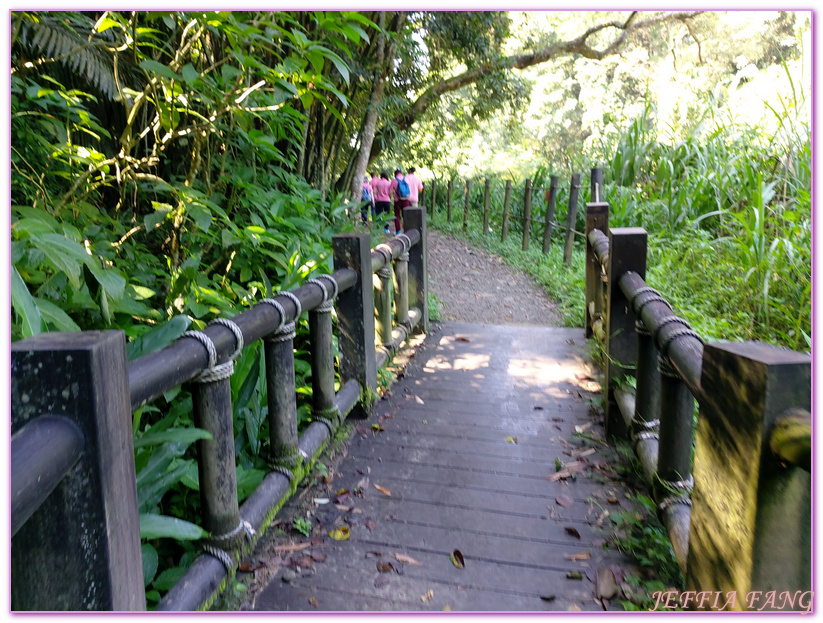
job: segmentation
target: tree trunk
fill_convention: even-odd
[[[387,52],[385,48],[385,36],[382,32],[378,35],[377,48],[377,71],[360,137],[360,147],[353,170],[354,172],[350,184],[352,201],[358,201],[361,195],[362,181],[371,158],[378,117],[378,109],[382,101],[387,75],[391,68],[396,48],[396,44],[392,41]],[[398,12],[396,32],[401,32],[406,18],[406,12]],[[381,31],[385,30],[386,18],[385,11],[381,11],[379,17],[379,24]]]

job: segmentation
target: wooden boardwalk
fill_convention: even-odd
[[[330,497],[343,488],[353,491],[363,484],[362,497],[352,495],[339,509],[332,504],[316,506],[315,515],[322,527],[323,543],[314,549],[327,557],[287,583],[279,572],[254,600],[255,610],[394,611],[451,610],[496,611],[603,610],[595,598],[596,571],[616,564],[623,568],[630,564],[616,550],[602,547],[614,526],[605,514],[630,507],[624,487],[605,466],[613,461],[614,451],[596,440],[603,438],[602,417],[591,413],[590,405],[599,399],[599,386],[592,381],[583,330],[446,323],[434,330],[412,360],[402,378],[368,421],[356,424],[362,434],[355,435],[332,483]],[[549,480],[556,472],[556,460],[582,470],[572,478]],[[350,539],[336,542],[326,535],[337,526],[350,528]],[[462,553],[466,568],[458,569],[449,558],[456,549]],[[409,556],[420,565],[397,561],[393,554]],[[385,415],[380,433],[370,427]],[[607,609],[621,609],[617,602],[606,603]]]

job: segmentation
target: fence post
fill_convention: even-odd
[[[647,246],[647,232],[641,228],[617,228],[609,230],[609,249],[607,299],[609,308],[606,318],[606,347],[605,370],[606,386],[605,425],[607,437],[624,437],[626,432],[625,424],[614,396],[615,388],[629,375],[636,375],[637,349],[637,340],[635,326],[635,313],[618,284],[620,278],[626,271],[633,271],[645,279]]]
[[[419,331],[427,332],[429,325],[429,317],[427,287],[428,282],[427,269],[427,225],[424,211],[414,207],[404,208],[404,221],[408,229],[417,229],[420,233],[420,241],[409,249],[408,274],[408,286],[409,306],[418,308],[421,313],[421,318],[418,324]]]
[[[602,168],[598,167],[591,168],[590,193],[590,201],[595,202],[605,202],[603,190],[603,175]]]
[[[470,196],[471,180],[467,179],[465,185],[464,207],[463,216],[463,231],[467,231],[467,225],[469,210]]]
[[[340,414],[335,406],[333,332],[331,313],[334,305],[333,288],[329,280],[318,280],[313,283],[323,290],[323,302],[317,307],[309,311],[310,351],[310,360],[312,376],[312,413],[313,419],[319,419],[328,420],[330,424],[330,432],[337,426]]]
[[[504,242],[508,233],[508,225],[510,208],[511,198],[512,180],[507,180],[506,182],[502,222],[501,241]]]
[[[544,231],[543,246],[542,250],[545,255],[549,252],[551,244],[551,238],[552,224],[554,217],[558,177],[556,176],[551,176],[550,185],[547,200],[547,206]]]
[[[746,609],[745,597],[752,591],[761,591],[756,608],[765,604],[767,591],[777,591],[778,599],[773,608],[785,606],[785,591],[791,598],[792,610],[798,592],[804,591],[796,606],[803,609],[811,606],[810,474],[800,467],[785,467],[769,449],[770,432],[779,415],[793,406],[809,410],[811,406],[811,358],[807,355],[760,343],[746,342],[705,345],[703,353],[701,383],[703,393],[697,427],[692,504],[686,584],[689,590],[737,592],[737,609]]]
[[[450,223],[452,222],[452,206],[453,184],[453,179],[449,179],[447,187],[447,222]]]
[[[376,272],[378,279],[376,283],[376,316],[377,334],[380,340],[380,343],[386,345],[392,343],[392,326],[393,322],[392,307],[392,289],[391,285],[392,275],[392,263],[391,260]]]
[[[585,334],[588,339],[593,334],[592,327],[595,320],[602,317],[602,288],[601,265],[588,239],[589,232],[594,229],[598,229],[604,233],[608,234],[608,212],[609,204],[601,203],[587,203],[585,241],[586,257]],[[567,253],[569,249],[568,238],[567,239]],[[575,176],[579,179],[579,175],[575,174]]]
[[[435,215],[436,205],[436,179],[432,179],[431,200],[431,215],[433,219]]]
[[[525,183],[524,196],[523,234],[522,243],[522,251],[528,251],[529,245],[531,221],[531,199],[532,183],[530,179],[527,179]]]
[[[346,267],[353,269],[357,275],[357,282],[350,288],[339,293],[337,304],[338,326],[338,343],[341,386],[351,379],[358,380],[364,393],[373,393],[376,389],[375,328],[373,286],[373,275],[371,267],[371,239],[368,233],[337,234],[333,238],[333,258],[335,270]],[[370,405],[359,404],[355,417],[364,416]]]
[[[396,320],[398,324],[409,325],[409,303],[408,280],[408,270],[409,254],[407,251],[400,254],[394,263],[394,287]],[[408,227],[404,217],[404,223],[407,229]]]
[[[576,222],[578,203],[578,198],[580,183],[580,174],[574,173],[571,178],[568,209],[567,214],[567,224],[565,240],[564,258],[566,265],[570,267],[572,262],[572,255],[574,240],[574,229]],[[585,234],[588,235],[588,228]],[[591,336],[587,332],[587,337]]]
[[[11,543],[11,598],[15,610],[146,610],[139,527],[131,413],[124,335],[123,331],[93,331],[78,333],[46,333],[11,344],[11,433],[46,412],[70,419],[82,430],[86,445],[77,464],[14,536]]]
[[[270,447],[270,461],[272,465],[292,468],[298,465],[300,460],[298,441],[296,399],[295,388],[294,357],[293,339],[295,336],[295,321],[283,326],[280,331],[270,334],[264,338],[264,351],[266,375]]]
[[[490,203],[490,179],[487,177],[485,181],[484,198],[484,207],[483,230],[483,236],[488,235],[489,231]]]

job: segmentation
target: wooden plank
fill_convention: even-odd
[[[591,390],[599,387],[588,379],[582,330],[479,326],[458,323],[439,326],[418,351],[389,397],[379,401],[373,421],[383,415],[381,432],[372,431],[370,422],[360,423],[326,495],[332,498],[339,489],[353,490],[368,477],[362,497],[352,495],[344,503],[359,510],[344,512],[330,504],[315,506],[313,515],[320,524],[326,561],[288,583],[276,576],[255,601],[256,610],[314,610],[314,602],[319,610],[442,610],[446,605],[455,610],[507,610],[530,611],[565,610],[574,605],[585,610],[603,609],[594,599],[594,574],[599,565],[629,562],[620,554],[602,547],[613,525],[603,513],[631,507],[623,487],[612,482],[608,473],[577,474],[574,480],[548,481],[556,472],[555,457],[566,465],[587,449],[582,461],[601,462],[612,459],[614,451],[588,439],[571,439],[577,425],[596,438],[604,436],[602,423],[590,413]],[[367,552],[407,553],[423,565],[405,565],[387,557],[403,574],[378,572],[375,558],[365,558]],[[350,526],[350,539],[336,543],[324,535],[338,525]],[[457,570],[448,556],[457,548],[463,553],[467,567]],[[585,551],[592,557],[577,561],[566,557]],[[572,506],[561,506],[556,502],[558,495],[570,498]],[[565,577],[572,570],[582,571],[582,581]],[[391,492],[390,497],[376,490],[375,483]],[[419,599],[431,589],[434,595],[427,602]],[[614,494],[618,504],[605,502]]]

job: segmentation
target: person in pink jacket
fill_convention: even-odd
[[[391,206],[390,190],[391,182],[389,181],[387,172],[382,171],[377,182],[372,182],[374,192],[376,211],[375,222],[380,219],[380,214],[388,214]],[[384,227],[385,233],[389,233],[388,228],[388,222],[385,222]]]
[[[405,176],[405,179],[408,184],[410,189],[409,204],[411,206],[418,206],[419,197],[423,190],[423,184],[415,172],[417,170],[413,167],[409,167],[409,174]]]

